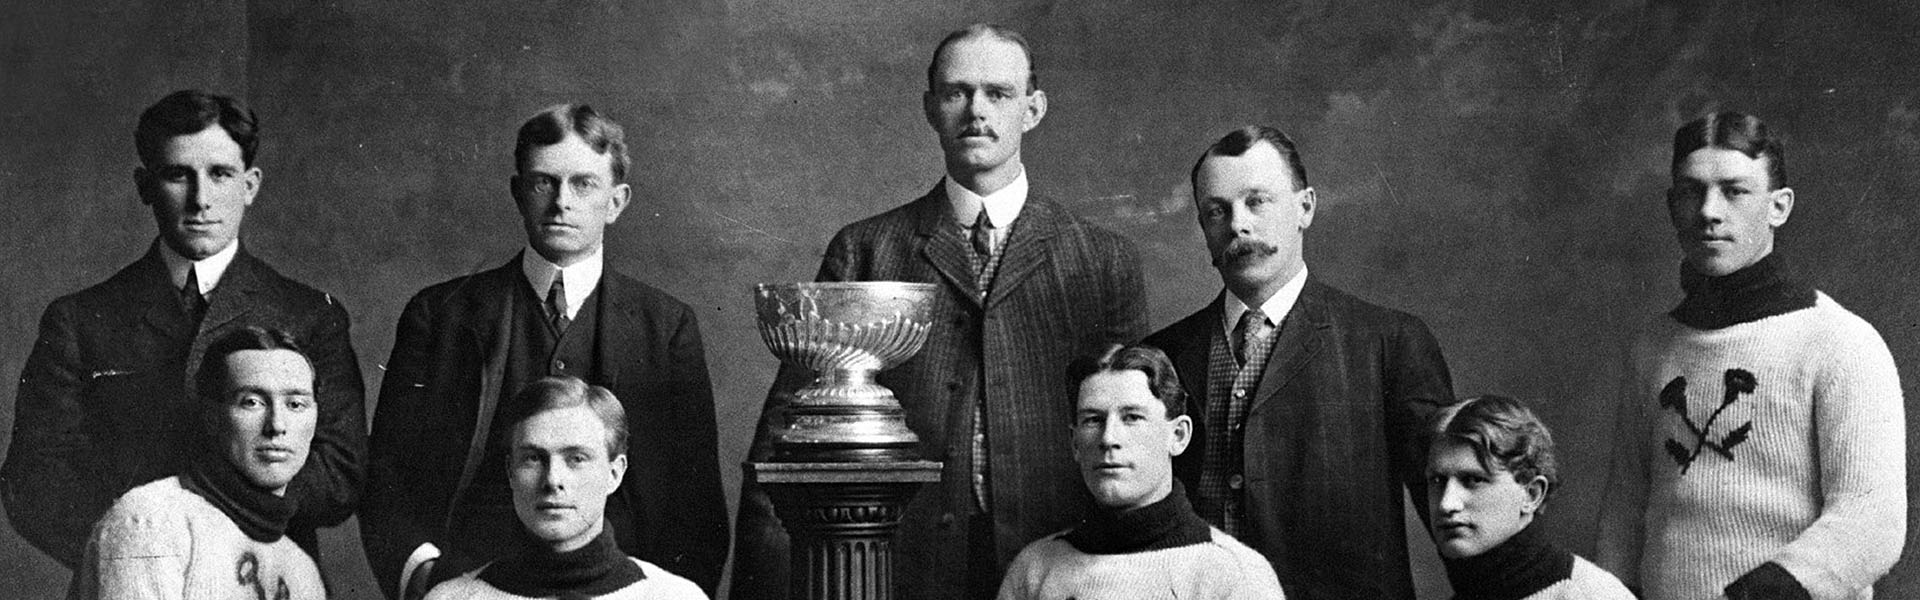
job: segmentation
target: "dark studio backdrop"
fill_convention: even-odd
[[[1496,392],[1532,400],[1557,433],[1567,480],[1544,517],[1552,537],[1579,553],[1589,550],[1604,477],[1621,351],[1633,326],[1677,301],[1677,254],[1662,207],[1672,129],[1707,109],[1753,111],[1788,136],[1788,173],[1799,200],[1779,247],[1819,287],[1879,327],[1899,362],[1908,398],[1920,397],[1920,304],[1911,298],[1920,261],[1910,247],[1920,193],[1920,10],[1901,2],[1157,2],[692,0],[687,2],[80,1],[53,3],[6,0],[0,7],[0,240],[0,375],[16,377],[32,345],[39,312],[54,298],[102,280],[146,250],[155,229],[133,192],[131,132],[140,109],[175,88],[203,87],[247,98],[262,119],[264,187],[244,227],[247,247],[289,274],[345,299],[372,403],[402,304],[422,286],[503,263],[525,242],[507,191],[514,128],[538,108],[563,101],[589,102],[628,126],[636,200],[608,236],[609,264],[675,294],[698,309],[714,376],[729,498],[775,363],[754,332],[747,287],[756,282],[811,279],[828,237],[840,226],[910,200],[937,182],[942,163],[918,106],[928,54],[942,33],[972,21],[994,20],[1024,31],[1034,43],[1052,111],[1028,139],[1025,160],[1035,187],[1138,243],[1149,278],[1153,324],[1163,326],[1208,302],[1219,289],[1190,206],[1187,171],[1200,149],[1233,126],[1268,122],[1295,135],[1322,200],[1306,251],[1314,275],[1369,299],[1423,316],[1443,343],[1461,394]],[[69,574],[0,526],[0,598],[58,593]],[[327,566],[340,598],[376,598],[351,522],[325,537]],[[1920,565],[1906,559],[1879,586],[1880,598],[1920,597]],[[1429,543],[1414,534],[1425,593],[1447,593]],[[0,432],[11,432],[14,384],[0,385]]]

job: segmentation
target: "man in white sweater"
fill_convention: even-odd
[[[1610,494],[1603,506],[1598,562],[1651,600],[1811,598],[1865,599],[1901,553],[1906,527],[1905,437],[1902,395],[1894,362],[1876,329],[1831,299],[1790,275],[1774,248],[1774,231],[1788,221],[1796,196],[1786,184],[1781,146],[1757,117],[1723,111],[1689,123],[1676,132],[1667,207],[1684,257],[1680,278],[1686,296],[1677,308],[1647,324],[1635,344],[1618,421]]]
[[[198,401],[202,404],[206,437],[198,439],[184,472],[131,489],[96,523],[69,591],[69,599],[128,599],[271,598],[293,600],[326,598],[326,591],[314,560],[284,534],[297,506],[284,496],[290,483],[306,462],[319,418],[313,365],[292,338],[284,332],[247,325],[211,342],[197,376]]]
[[[504,549],[503,557],[434,587],[425,597],[429,600],[504,600],[542,598],[626,600],[708,600],[702,589],[691,581],[624,553],[605,524],[606,501],[619,487],[627,471],[629,428],[625,409],[611,391],[571,376],[550,376],[532,382],[519,392],[511,406],[524,407],[518,414],[502,414],[511,431],[507,470],[513,506],[525,534],[517,548]]]
[[[1097,505],[1075,528],[1037,540],[1024,548],[1011,564],[999,590],[999,600],[1063,600],[1071,598],[1147,597],[1280,600],[1285,596],[1266,557],[1206,523],[1192,508],[1172,473],[1172,458],[1185,450],[1193,433],[1192,418],[1185,414],[1184,392],[1169,358],[1153,347],[1109,345],[1103,352],[1072,364],[1070,375],[1080,385],[1072,416],[1071,445],[1083,479]]]

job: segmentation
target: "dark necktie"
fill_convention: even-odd
[[[1247,363],[1250,350],[1253,344],[1257,343],[1262,334],[1266,324],[1265,316],[1259,309],[1250,309],[1241,316],[1235,327],[1233,339],[1235,344],[1233,350],[1234,357],[1239,365],[1243,366]]]
[[[193,321],[197,323],[205,317],[209,303],[207,299],[201,292],[197,276],[197,270],[189,266],[186,282],[178,292],[183,306]]]
[[[550,323],[556,333],[564,333],[571,322],[567,315],[567,304],[563,280],[563,273],[557,273],[546,297],[546,306]]]
[[[970,241],[974,251],[980,258],[984,259],[991,256],[993,249],[992,231],[995,227],[983,205],[981,210],[972,228]]]

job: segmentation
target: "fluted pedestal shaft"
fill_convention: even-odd
[[[930,461],[888,461],[884,462],[834,462],[826,463],[770,462],[746,463],[758,483],[766,489],[790,538],[791,600],[890,600],[894,597],[892,541],[903,509],[921,484],[939,481],[942,463]]]

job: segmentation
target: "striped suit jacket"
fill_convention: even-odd
[[[1000,573],[1026,543],[1075,524],[1091,501],[1069,452],[1068,428],[1074,389],[1065,369],[1075,356],[1105,343],[1137,340],[1148,327],[1143,283],[1133,245],[1121,236],[1081,221],[1051,199],[1031,195],[1011,229],[999,270],[982,301],[969,260],[971,249],[963,229],[953,221],[942,185],[915,201],[843,228],[831,241],[816,279],[823,281],[891,280],[942,284],[929,339],[918,355],[878,378],[897,394],[927,459],[945,461],[941,484],[925,486],[906,509],[897,542],[896,582],[906,598],[954,598],[975,595],[967,592],[968,516],[974,509],[968,464],[971,423],[977,403],[986,402],[993,528],[998,567],[988,580],[997,585]],[[745,483],[737,529],[734,598],[782,597],[786,591],[786,540],[763,490]],[[784,366],[768,397],[750,459],[764,460],[786,396],[810,379],[809,374]]]

